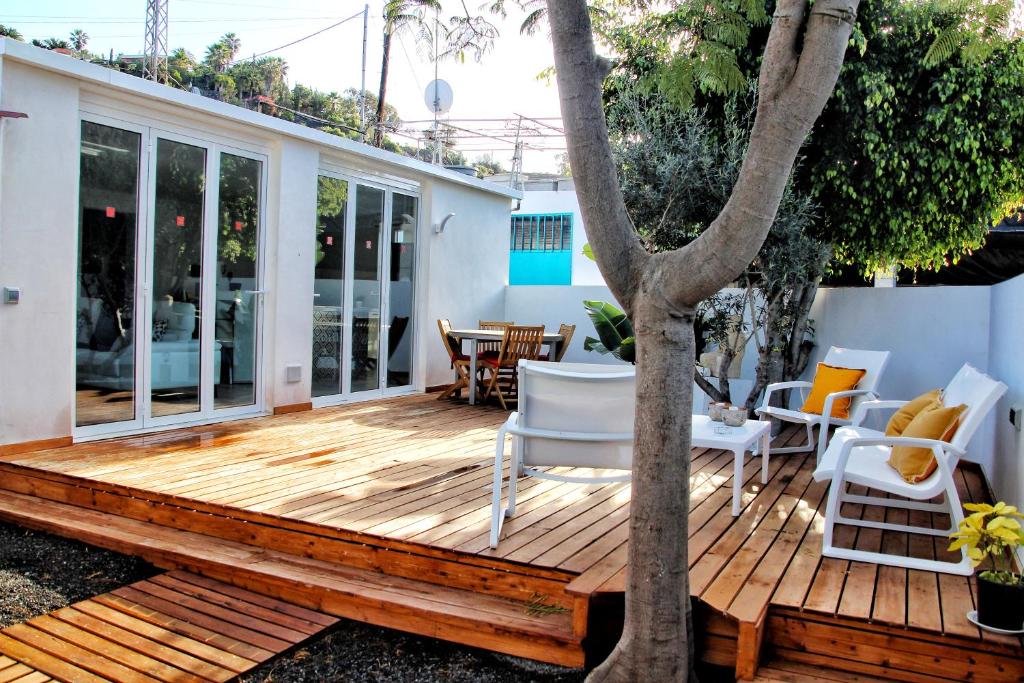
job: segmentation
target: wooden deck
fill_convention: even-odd
[[[190,573],[175,571],[132,584],[0,631],[0,681],[18,683],[44,683],[53,679],[75,683],[196,683],[229,681],[335,624],[336,618]]]
[[[0,457],[0,517],[54,531],[87,535],[89,541],[141,554],[166,567],[184,567],[337,614],[562,664],[579,665],[600,656],[617,635],[624,587],[629,490],[627,485],[577,485],[531,479],[522,481],[515,517],[507,521],[498,550],[487,548],[494,436],[506,413],[491,408],[460,405],[428,395],[344,406]],[[760,656],[770,650],[787,661],[903,680],[1024,680],[1021,640],[982,633],[963,617],[973,605],[973,585],[965,578],[820,558],[820,539],[826,487],[811,480],[813,458],[801,455],[771,458],[768,485],[760,485],[758,459],[746,464],[742,514],[731,517],[732,455],[721,451],[695,448],[692,457],[690,547],[692,593],[698,601],[703,658],[752,679]],[[286,560],[253,556],[253,548],[322,564],[301,569],[322,576],[340,565],[350,574],[318,582],[303,574],[304,585],[335,586],[335,581],[377,581],[380,574],[411,583],[380,588],[393,593],[426,583],[435,586],[429,599],[459,605],[446,629],[435,626],[445,611],[427,605],[421,621],[386,616],[396,608],[390,602],[354,607],[339,597],[291,588],[281,576]],[[864,548],[884,547],[916,555],[942,557],[945,543],[851,527],[841,541]],[[209,547],[205,557],[189,556],[169,534],[186,531],[236,546]],[[965,467],[958,476],[963,500],[986,500],[988,493],[979,471]],[[472,616],[474,599],[500,618],[499,627],[484,635]],[[121,533],[103,532],[116,519],[133,521]],[[230,557],[244,557],[244,568],[230,566]],[[801,436],[785,431],[776,443]],[[137,539],[149,535],[160,540],[146,545]],[[43,497],[51,507],[30,504]],[[848,512],[874,516],[876,510]]]

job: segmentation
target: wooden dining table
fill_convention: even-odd
[[[469,356],[470,360],[470,371],[469,404],[474,405],[476,401],[478,360],[478,344],[482,341],[501,342],[505,333],[501,330],[463,329],[454,329],[449,332],[449,336],[455,339],[461,349],[462,343],[468,340],[470,344]],[[543,343],[549,346],[548,357],[553,358],[557,357],[560,344],[564,342],[564,336],[556,332],[545,332],[543,336]]]

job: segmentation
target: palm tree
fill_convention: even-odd
[[[263,94],[273,97],[277,100],[277,95],[283,90],[287,90],[286,81],[288,66],[285,60],[280,57],[263,57],[254,62],[255,69],[262,75],[264,90]]]
[[[69,36],[71,44],[74,50],[81,52],[81,51],[85,50],[87,43],[89,39],[89,35],[82,29],[76,29],[71,32]]]
[[[20,41],[24,40],[23,36],[17,29],[0,24],[0,37],[5,37]]]
[[[384,130],[382,125],[385,115],[385,102],[392,36],[404,28],[412,26],[419,28],[421,32],[430,31],[425,17],[428,10],[441,11],[440,0],[388,0],[384,6],[384,15],[385,25],[384,30],[382,63],[376,115],[376,126],[373,140],[375,146],[380,147],[383,141]]]
[[[69,42],[65,40],[51,37],[41,41],[33,39],[32,44],[41,47],[43,47],[49,50],[60,49],[65,49],[70,50],[71,46]]]
[[[228,68],[235,59],[241,45],[240,39],[233,33],[226,33],[216,42],[208,46],[206,54],[205,61],[215,72],[222,73]]]
[[[226,49],[229,56],[229,61],[234,61],[241,47],[241,41],[234,32],[230,32],[223,35],[219,41]]]

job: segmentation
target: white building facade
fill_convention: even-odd
[[[508,253],[486,247],[507,238],[510,208],[521,192],[13,41],[0,42],[0,256],[0,400],[0,448],[67,442],[415,392],[450,380],[449,362],[437,337],[436,318],[446,317],[459,327],[503,315]]]

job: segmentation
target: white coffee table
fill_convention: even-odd
[[[734,465],[732,511],[733,516],[739,516],[743,480],[742,473],[746,451],[758,451],[762,458],[762,484],[768,484],[768,462],[772,424],[768,421],[748,420],[742,427],[728,427],[720,422],[714,422],[706,415],[693,415],[691,445],[694,447],[730,450],[734,453]],[[758,450],[757,446],[758,440],[762,441]]]

